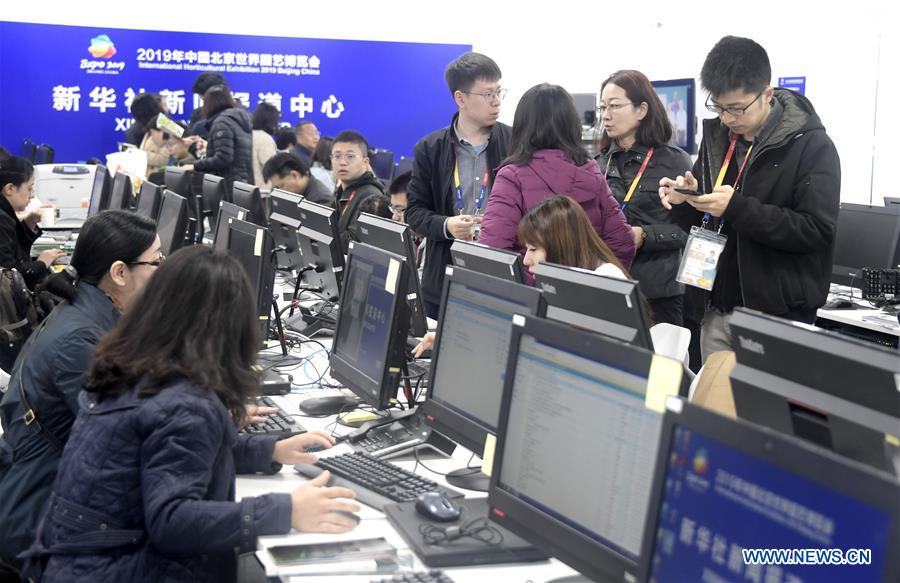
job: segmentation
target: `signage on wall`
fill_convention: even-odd
[[[778,77],[778,87],[793,90],[803,95],[805,94],[806,76],[796,76],[794,77]]]

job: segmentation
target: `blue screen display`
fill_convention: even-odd
[[[891,523],[889,514],[862,501],[849,497],[697,433],[677,427],[666,473],[665,490],[661,500],[653,552],[650,580],[659,583],[680,581],[754,581],[758,583],[789,583],[839,581],[878,581],[884,568]],[[869,565],[745,564],[741,549],[871,549],[871,561]]]
[[[226,78],[236,99],[252,110],[263,100],[275,104],[282,112],[282,121],[294,126],[301,121],[314,121],[322,134],[333,136],[343,129],[355,129],[364,134],[372,147],[393,150],[395,158],[411,155],[415,141],[433,130],[448,125],[455,108],[442,74],[447,64],[472,47],[466,45],[310,39],[117,29],[6,22],[0,21],[0,142],[18,156],[23,139],[54,146],[57,162],[76,162],[115,151],[132,119],[128,108],[136,92],[159,92],[166,98],[171,117],[184,122],[201,103],[190,91],[195,78],[202,72],[217,71]]]

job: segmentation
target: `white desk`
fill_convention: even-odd
[[[890,343],[896,348],[900,339],[900,328],[896,316],[888,315],[868,302],[860,299],[861,295],[859,289],[853,289],[853,303],[858,305],[867,306],[869,309],[832,309],[820,308],[817,312],[818,324],[825,328],[843,332],[856,337],[865,337],[870,340],[874,338],[881,343]],[[832,291],[846,294],[850,289],[840,286],[832,286]],[[829,295],[829,299],[836,296]],[[840,296],[846,298],[846,295]]]

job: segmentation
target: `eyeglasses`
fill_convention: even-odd
[[[763,90],[747,105],[743,107],[722,107],[717,104],[711,102],[711,96],[708,96],[705,105],[706,109],[718,115],[726,113],[734,117],[741,117],[761,96],[765,90]]]
[[[400,214],[404,214],[407,209],[406,207],[402,207],[390,205],[389,208],[393,213]]]
[[[345,153],[347,154],[339,153],[334,153],[330,156],[333,161],[341,161],[342,159],[346,159],[348,163],[352,163],[356,159],[360,157],[360,156],[354,153]]]
[[[135,266],[140,265],[145,265],[154,267],[158,267],[165,262],[165,255],[160,254],[158,258],[154,261],[138,261],[130,262],[127,264]]]
[[[627,106],[632,106],[636,105],[632,102],[624,102],[620,103],[611,103],[607,105],[601,105],[596,108],[598,113],[601,117],[607,113],[607,111],[612,114],[617,112],[623,108]]]
[[[490,102],[496,99],[503,100],[507,94],[508,90],[506,88],[502,88],[497,90],[491,91],[487,91],[478,93],[467,91],[462,92],[471,95],[477,95],[482,97],[485,101]]]

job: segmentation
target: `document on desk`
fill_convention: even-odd
[[[297,576],[367,574],[393,572],[398,568],[398,548],[384,537],[384,521],[369,521],[368,525],[364,522],[352,532],[341,534],[298,533],[289,535],[260,537],[256,554],[265,569],[267,576]]]
[[[895,331],[900,330],[900,323],[898,323],[897,317],[888,315],[878,314],[874,315],[861,316],[863,321],[873,323],[882,327]]]

